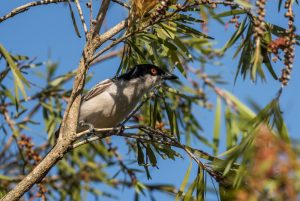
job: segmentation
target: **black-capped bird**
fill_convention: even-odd
[[[92,88],[87,94],[82,97],[82,101],[80,106],[80,110],[77,129],[77,133],[87,129],[100,128],[109,128],[117,126],[130,114],[141,100],[144,94],[148,93],[150,91],[156,86],[162,83],[163,81],[176,79],[178,77],[156,66],[151,64],[140,64],[134,66],[132,69],[116,78],[104,80]]]

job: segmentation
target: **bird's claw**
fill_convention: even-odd
[[[89,131],[88,135],[95,135],[96,134],[95,129],[93,125],[93,124],[81,121],[80,123],[79,123],[81,127],[83,127],[87,126]]]
[[[124,132],[125,128],[125,126],[123,125],[118,126],[121,128],[119,128],[117,133],[120,134]]]
[[[114,133],[115,131],[117,135],[123,133],[125,129],[125,126],[122,124],[120,124],[116,127],[115,128],[113,131]]]

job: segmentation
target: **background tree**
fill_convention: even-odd
[[[162,200],[162,195],[155,192],[171,194],[173,199],[180,200],[296,200],[299,196],[299,153],[296,140],[291,140],[283,118],[280,103],[289,81],[295,57],[295,48],[300,39],[296,32],[294,12],[294,1],[277,1],[277,11],[273,13],[275,2],[266,10],[266,1],[223,1],[203,0],[181,1],[165,0],[161,1],[133,0],[128,2],[116,0],[90,1],[46,0],[27,3],[13,9],[0,17],[0,26],[14,26],[14,20],[30,13],[33,7],[46,6],[34,9],[50,9],[51,4],[62,4],[64,11],[69,11],[69,18],[60,20],[71,20],[78,39],[84,45],[78,67],[72,66],[67,73],[65,66],[50,60],[42,62],[34,57],[21,55],[1,44],[0,49],[2,69],[0,73],[1,101],[0,110],[3,117],[0,139],[3,145],[0,150],[0,189],[2,200],[34,199],[40,197],[44,200],[79,200],[103,197],[107,199],[118,198],[121,194],[112,189],[133,189],[134,200]],[[97,79],[87,72],[91,67],[106,64],[106,68],[99,69],[99,74],[104,73],[112,66],[111,58],[119,62],[115,75],[123,73],[135,64],[152,63],[181,75],[180,81],[163,84],[153,92],[147,95],[138,107],[123,123],[125,130],[119,128],[106,128],[107,133],[87,136],[88,131],[76,133],[78,109],[85,83]],[[231,93],[221,88],[226,81],[233,78],[237,86],[243,83],[235,81],[240,77],[251,79],[255,83],[259,80],[274,79],[273,91],[276,96],[269,98],[269,103],[261,109],[253,100],[250,109]],[[151,175],[158,171],[160,159],[191,162],[180,186],[168,181],[151,182]],[[234,76],[221,76],[211,67],[220,65],[229,55],[238,60]],[[214,123],[209,124],[212,134],[203,130],[204,114],[209,114],[206,110],[214,110]],[[225,41],[220,41],[224,46],[218,47],[215,43],[226,28],[233,34]],[[60,136],[55,144],[54,133],[61,122]],[[277,17],[266,21],[265,16],[268,10]],[[275,19],[285,19],[286,23],[279,27]],[[65,42],[65,46],[73,49],[72,45]],[[216,104],[212,104],[213,99],[217,99]],[[172,176],[178,180],[176,172]],[[232,65],[230,60],[225,66]],[[53,35],[59,30],[53,30]]]

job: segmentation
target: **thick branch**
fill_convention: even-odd
[[[107,12],[110,2],[110,0],[103,0],[101,6],[97,15],[96,22],[97,20],[94,30],[94,34],[98,34],[101,28]]]
[[[83,89],[85,80],[88,63],[92,56],[95,50],[93,45],[88,41],[86,46],[83,52],[81,60],[78,68],[77,69],[77,73],[74,81],[72,93],[66,111],[64,115],[59,137],[58,141],[56,145],[36,167],[15,187],[7,194],[2,199],[2,201],[10,201],[19,200],[23,194],[29,190],[32,186],[40,181],[45,177],[48,172],[64,155],[68,150],[69,146],[76,140],[76,132],[78,116],[79,108],[81,97],[80,95]]]
[[[95,37],[95,47],[96,49],[102,45],[103,43],[107,41],[120,32],[125,28],[128,26],[128,20],[127,19],[120,22],[109,30],[102,34],[102,35]]]
[[[0,18],[0,23],[16,15],[26,11],[30,9],[32,7],[54,3],[66,2],[69,0],[41,0],[43,1],[39,1],[31,2],[16,8],[11,11],[7,14],[1,17]]]

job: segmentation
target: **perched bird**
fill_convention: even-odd
[[[92,88],[87,94],[82,97],[78,122],[77,133],[87,129],[100,128],[108,128],[118,126],[133,110],[137,105],[143,96],[145,94],[161,83],[165,80],[177,79],[177,76],[163,70],[155,65],[149,64],[140,64],[134,66],[130,71],[115,78],[102,81]]]

